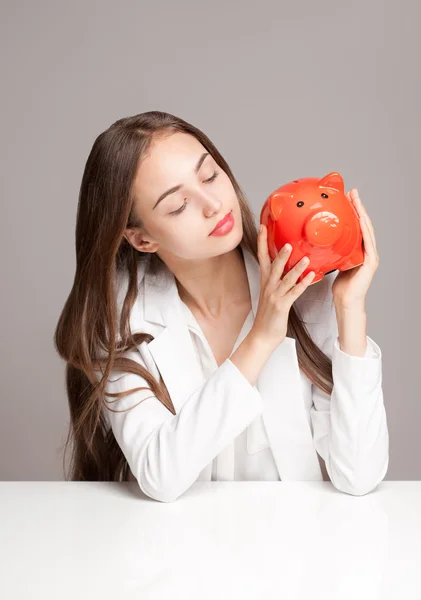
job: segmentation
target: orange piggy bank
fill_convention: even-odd
[[[311,285],[322,279],[325,274],[335,270],[344,271],[364,263],[363,239],[358,214],[351,201],[345,196],[343,178],[339,173],[333,172],[320,179],[315,177],[304,178],[290,182],[276,189],[266,200],[261,211],[260,220],[267,228],[268,250],[272,261],[286,242],[293,246],[284,269],[284,275],[305,255],[311,260],[306,268],[298,278],[297,283],[301,281],[310,270],[316,272]]]

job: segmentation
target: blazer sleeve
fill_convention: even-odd
[[[143,386],[147,388],[133,393],[114,402],[112,397],[107,397],[105,413],[114,435],[142,491],[151,498],[164,502],[174,501],[195,482],[202,469],[206,467],[216,455],[245,429],[263,410],[262,398],[256,387],[252,385],[230,359],[226,359],[204,384],[189,396],[177,414],[173,415],[153,394],[145,379],[135,374],[112,371],[108,379],[105,392],[116,393]],[[139,351],[129,351],[124,355],[147,367]],[[96,376],[99,380],[102,374],[96,371]],[[111,412],[108,407],[115,410],[127,412]]]
[[[312,405],[310,412],[315,449],[325,462],[326,468],[333,485],[339,490],[354,495],[363,495],[373,490],[383,479],[388,469],[389,457],[389,435],[382,386],[382,354],[380,348],[373,339],[367,336],[367,350],[363,357],[349,355],[340,349],[335,308],[333,302],[328,313],[327,335],[319,346],[332,361],[333,389],[330,396],[312,383]]]

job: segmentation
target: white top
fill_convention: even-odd
[[[250,455],[247,451],[247,429],[256,425],[255,421],[260,421],[259,426],[264,427],[261,414],[234,440],[235,456],[234,480],[247,480],[256,481],[261,480],[280,481],[279,475],[270,445]],[[191,310],[185,303],[181,301],[187,324],[197,354],[200,360],[206,380],[219,368],[208,342]],[[248,334],[253,324],[253,312],[250,310],[233,348],[232,354]],[[223,451],[212,460],[212,481],[224,479],[221,468],[218,473],[218,461],[223,462]]]
[[[323,458],[332,485],[347,494],[362,495],[375,488],[385,475],[389,460],[389,438],[382,388],[382,356],[380,347],[368,336],[366,357],[348,355],[340,348],[336,315],[332,295],[333,276],[327,275],[302,298],[299,309],[311,337],[324,353],[331,358],[334,385],[330,395],[314,385],[299,367],[295,338],[287,337],[271,353],[255,385],[251,384],[228,357],[218,368],[198,324],[180,300],[174,276],[169,270],[163,270],[163,281],[158,281],[139,265],[138,275],[143,284],[130,315],[130,330],[149,333],[154,339],[144,340],[125,355],[150,371],[157,381],[163,379],[173,404],[174,412],[154,395],[145,378],[136,373],[113,371],[105,386],[106,394],[119,395],[118,403],[107,411],[113,433],[141,490],[147,495],[162,502],[173,502],[196,481],[227,480],[256,476],[250,467],[258,461],[257,473],[266,472],[265,479],[288,481],[321,480],[324,476],[318,459]],[[250,288],[252,314],[244,326],[235,347],[249,331],[258,308],[260,284],[258,264],[249,251],[243,251]],[[121,306],[126,286],[123,279],[117,306]],[[102,378],[101,368],[96,370],[98,379]],[[120,394],[135,389],[135,394]],[[235,445],[238,449],[237,470]]]
[[[234,441],[234,480],[241,481],[257,481],[261,480],[272,481],[281,481],[269,443],[266,447],[252,453],[247,452],[247,432],[249,428],[257,427],[265,429],[264,423],[261,414],[248,425]],[[180,298],[181,305],[196,353],[199,358],[206,380],[218,369],[218,365],[207,340],[200,326],[191,310]],[[212,460],[212,481],[223,480],[228,480],[221,466],[224,462],[224,450]],[[252,310],[250,310],[232,350],[231,356],[247,335],[253,325],[254,315]],[[374,357],[376,353],[369,342],[363,358]]]

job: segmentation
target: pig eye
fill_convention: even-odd
[[[320,195],[324,198],[328,198],[328,195],[324,193],[323,193]]]
[[[299,201],[298,203],[297,201],[297,207],[301,207],[305,204],[304,203],[303,201]]]

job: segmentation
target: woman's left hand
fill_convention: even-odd
[[[374,229],[370,219],[359,196],[357,189],[354,188],[345,195],[351,200],[360,218],[361,229],[363,234],[364,254],[364,263],[348,270],[339,272],[332,285],[332,290],[335,306],[338,306],[349,309],[364,307],[365,299],[369,288],[379,264],[379,257],[377,251]]]

